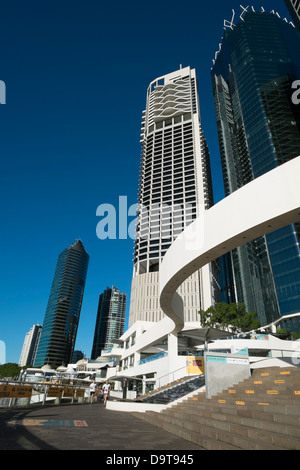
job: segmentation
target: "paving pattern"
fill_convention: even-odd
[[[0,450],[94,450],[119,451],[136,450],[159,451],[195,451],[204,449],[198,445],[149,424],[127,412],[114,411],[104,408],[103,404],[81,405],[40,406],[33,408],[28,407],[21,409],[14,408],[10,409],[0,409]]]

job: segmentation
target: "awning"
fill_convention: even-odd
[[[126,379],[128,380],[137,381],[143,381],[143,379],[132,376],[118,375],[116,376],[110,377],[106,380],[111,381],[122,381]]]
[[[207,327],[203,328],[189,330],[185,330],[181,331],[178,335],[178,337],[186,337],[197,340],[198,341],[202,343],[207,343],[211,341],[232,336],[232,333],[222,330],[215,328],[210,327]]]
[[[111,339],[110,342],[114,344],[122,344],[122,345],[124,344],[124,340],[119,339],[115,338],[116,339]]]

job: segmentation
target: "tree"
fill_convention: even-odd
[[[228,304],[224,302],[219,302],[215,307],[211,306],[206,311],[202,310],[199,311],[200,317],[200,322],[203,327],[211,327],[223,329],[231,331],[232,333],[243,332],[258,329],[261,325],[257,318],[257,312],[247,312],[246,309],[245,304],[241,303],[234,303]]]
[[[19,376],[19,374],[22,368],[17,365],[19,364],[13,363],[5,363],[7,364],[0,365],[0,378],[18,378]]]

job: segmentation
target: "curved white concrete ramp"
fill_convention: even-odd
[[[203,212],[174,242],[164,257],[160,270],[160,304],[165,314],[174,321],[178,332],[183,324],[183,306],[181,298],[176,292],[178,288],[192,273],[224,254],[244,244],[261,236],[293,223],[300,221],[300,156],[271,171],[235,192],[208,210]]]

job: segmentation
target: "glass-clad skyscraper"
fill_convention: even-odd
[[[195,70],[186,67],[160,77],[150,83],[147,91],[146,108],[143,114],[141,138],[142,153],[141,162],[136,236],[134,258],[134,267],[130,303],[129,326],[140,320],[156,322],[164,318],[159,303],[159,270],[161,261],[171,244],[179,235],[197,216],[201,209],[205,210],[213,205],[212,184],[208,147],[202,130],[198,97],[198,85]],[[180,294],[184,300],[186,322],[199,322],[198,311],[202,308],[208,308],[214,304],[216,286],[214,282],[216,265],[210,264],[194,274],[180,287]]]
[[[212,70],[212,79],[225,191],[226,196],[258,177],[278,166],[300,155],[300,106],[293,105],[292,94],[292,85],[300,76],[300,35],[294,27],[275,13],[248,11],[244,10],[239,21],[225,30],[222,44],[216,56]],[[230,254],[233,268],[233,287],[238,301],[246,302],[247,310],[257,310],[261,324],[267,324],[282,315],[300,312],[300,224],[295,224],[262,237],[235,250]]]
[[[125,293],[121,293],[114,285],[112,288],[107,287],[107,289],[100,295],[97,315],[91,359],[95,359],[100,356],[102,350],[111,348],[113,346],[112,339],[118,339],[124,332],[126,308],[126,302],[127,296]]]
[[[285,0],[285,3],[289,11],[295,25],[299,32],[300,32],[300,0]]]
[[[73,354],[76,338],[87,272],[89,260],[89,256],[86,252],[82,243],[79,239],[74,242],[59,255],[43,324],[42,332],[34,365],[35,367],[39,367],[45,364],[49,364],[54,367],[70,363]]]

